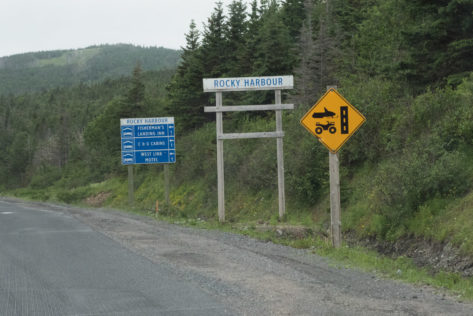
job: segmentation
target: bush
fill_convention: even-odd
[[[61,178],[61,169],[57,167],[53,166],[43,165],[34,173],[29,185],[31,188],[36,189],[45,188],[52,185],[55,182]]]
[[[17,197],[35,200],[45,201],[49,200],[50,196],[50,193],[44,190],[38,189],[25,188],[21,188],[14,191],[13,190],[13,195]]]
[[[81,202],[83,200],[91,194],[89,187],[81,187],[76,189],[70,190],[62,190],[58,192],[57,192],[56,196],[58,200],[68,204],[73,203]]]
[[[413,144],[414,148],[406,149],[403,155],[389,160],[381,165],[373,181],[373,190],[370,196],[370,207],[373,213],[385,216],[387,226],[378,232],[384,235],[389,231],[401,227],[417,212],[418,208],[428,200],[439,197],[444,198],[464,194],[469,187],[470,172],[466,171],[467,167],[466,160],[463,154],[457,151],[450,152],[446,151],[437,144],[420,142]]]

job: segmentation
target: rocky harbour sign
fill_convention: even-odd
[[[212,92],[235,91],[264,90],[269,90],[292,89],[294,84],[293,76],[263,76],[259,77],[248,77],[226,78],[209,78],[203,79],[203,88],[204,92]]]

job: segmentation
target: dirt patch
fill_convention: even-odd
[[[96,195],[92,196],[91,196],[85,199],[84,202],[88,205],[92,207],[102,207],[105,202],[111,195],[111,193],[109,192],[101,192]]]
[[[347,239],[352,243],[360,244],[366,247],[373,249],[382,254],[395,258],[400,256],[404,256],[413,259],[414,263],[422,267],[427,267],[432,268],[433,272],[444,271],[459,273],[465,277],[469,277],[473,276],[473,257],[462,253],[459,248],[455,247],[451,242],[440,242],[419,238],[412,236],[406,236],[399,239],[395,242],[380,241],[373,239],[355,240],[355,238],[349,234]]]

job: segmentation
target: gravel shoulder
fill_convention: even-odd
[[[338,268],[328,260],[307,251],[260,241],[245,236],[217,231],[210,231],[178,226],[145,217],[113,210],[90,209],[5,199],[11,202],[40,205],[53,210],[69,214],[132,251],[145,257],[153,262],[164,266],[184,280],[198,285],[202,290],[212,294],[229,307],[243,315],[445,315],[473,315],[473,305],[459,302],[439,294],[426,287],[417,287],[395,281],[381,279],[371,274],[344,268]]]

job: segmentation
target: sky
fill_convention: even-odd
[[[0,57],[22,53],[62,49],[72,49],[83,48],[94,45],[124,43],[145,46],[160,46],[175,49],[185,46],[185,35],[188,31],[192,18],[200,31],[215,7],[216,0],[0,0]],[[225,10],[233,0],[222,0]]]

